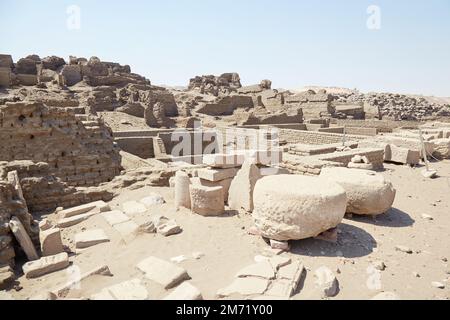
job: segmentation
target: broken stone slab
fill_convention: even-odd
[[[92,210],[96,209],[97,213],[102,212],[110,211],[111,210],[108,204],[103,201],[96,201],[90,203],[71,208],[65,209],[59,212],[59,213],[62,217],[67,218],[78,215],[86,213]]]
[[[189,187],[191,182],[189,177],[188,174],[182,171],[177,171],[174,178],[175,188],[175,206],[177,209],[181,207],[187,208],[190,209],[191,207],[191,203]]]
[[[190,282],[185,281],[176,288],[173,292],[166,296],[163,300],[183,301],[196,300],[203,300],[202,294],[201,293],[196,287],[189,283]]]
[[[322,266],[316,270],[314,276],[316,280],[315,281],[316,286],[321,292],[324,297],[333,297],[337,295],[339,291],[339,284],[337,279],[333,272],[329,268]]]
[[[82,281],[94,275],[111,276],[112,276],[112,274],[108,266],[106,265],[103,265],[96,267],[84,273],[78,278],[73,279],[73,280],[68,282],[63,285],[51,290],[51,292],[60,298],[67,296],[71,289],[75,287],[77,285]]]
[[[144,213],[148,210],[147,209],[145,205],[136,201],[129,201],[122,204],[122,206],[123,212],[128,215],[134,215]]]
[[[131,279],[133,280],[125,281],[120,283],[103,289],[97,294],[92,295],[91,298],[93,300],[148,300],[148,292],[145,286],[142,284],[140,279]]]
[[[278,241],[297,240],[314,237],[325,231],[336,227],[344,217],[347,205],[347,198],[345,190],[336,183],[323,178],[298,175],[278,175],[265,177],[257,181],[254,192],[253,199],[255,207],[252,215],[255,225],[261,232],[263,237]]]
[[[230,285],[217,291],[217,297],[222,298],[227,297],[234,294],[239,294],[244,296],[255,295],[260,295],[264,293],[267,289],[270,283],[270,280],[259,278],[249,277],[244,278],[238,278],[233,281]]]
[[[42,219],[44,220],[40,221],[38,225],[41,232],[49,229],[53,227],[52,223],[47,219]]]
[[[119,210],[112,210],[114,211],[110,211],[102,213],[101,216],[112,226],[129,221],[131,219],[121,211]]]
[[[61,237],[61,232],[59,228],[53,228],[47,230],[41,231],[39,235],[40,239],[42,255],[45,256],[50,256],[58,254],[64,251],[64,249]]]
[[[39,256],[30,237],[26,231],[23,225],[19,219],[15,216],[13,216],[10,221],[9,224],[10,229],[19,243],[21,247],[24,251],[27,257],[30,261],[39,259]]]
[[[90,230],[75,234],[75,242],[76,248],[81,249],[87,248],[101,243],[108,242],[111,240],[109,238],[102,229],[92,229],[94,230]]]
[[[165,223],[158,226],[157,229],[157,233],[161,234],[166,237],[178,234],[182,232],[182,228],[177,224],[175,220],[170,220]]]
[[[97,212],[93,212],[91,213],[86,213],[73,216],[66,218],[60,219],[55,225],[59,228],[67,228],[78,224],[88,219],[93,216],[98,214]]]
[[[161,205],[165,203],[165,202],[164,198],[160,195],[156,193],[151,193],[150,195],[140,200],[139,202],[143,204],[147,207],[151,207],[157,205]]]
[[[236,277],[241,278],[250,277],[254,277],[266,279],[274,279],[275,277],[275,271],[272,266],[272,265],[269,261],[265,260],[251,265],[244,268],[237,272]]]
[[[225,209],[224,205],[223,188],[221,187],[208,187],[196,185],[191,185],[189,186],[191,201],[191,208],[192,212],[196,213],[203,216],[218,216],[223,214]]]
[[[203,164],[205,164],[211,167],[216,168],[232,168],[241,166],[244,163],[245,159],[245,155],[236,153],[237,154],[209,154],[203,155]]]
[[[275,271],[279,270],[280,267],[283,267],[288,265],[291,263],[291,259],[289,257],[281,256],[274,256],[269,259],[269,263],[273,266],[272,267]]]
[[[287,280],[283,279],[279,279],[272,282],[269,288],[266,292],[265,294],[270,296],[281,297],[287,299],[288,299],[293,295],[295,288],[294,290],[294,285],[292,281]]]
[[[172,288],[180,283],[185,280],[189,280],[190,278],[186,270],[176,265],[161,259],[151,256],[142,261],[138,263],[137,268],[144,273],[146,278],[155,282],[161,285],[166,289]]]
[[[197,174],[199,178],[209,181],[213,182],[217,182],[223,180],[231,178],[234,178],[239,170],[236,168],[229,168],[227,169],[201,169],[197,171]]]
[[[280,267],[277,274],[277,279],[282,279],[291,281],[292,283],[293,290],[295,291],[300,283],[304,270],[304,265],[297,260],[288,265]]]
[[[68,254],[65,252],[55,255],[51,256],[43,257],[38,260],[28,262],[24,264],[22,268],[25,275],[27,279],[35,278],[54,272],[67,268],[69,265],[69,261]]]
[[[121,236],[123,240],[127,243],[131,242],[136,237],[138,229],[139,229],[139,225],[137,224],[133,221],[128,221],[121,223],[117,224],[113,227]]]
[[[254,208],[253,198],[253,194],[255,186],[257,182],[261,177],[259,169],[257,166],[249,161],[246,161],[242,166],[242,167],[234,178],[229,189],[228,202],[230,209],[239,211],[243,209],[248,212],[252,212]]]
[[[421,152],[417,150],[412,150],[404,147],[400,147],[393,144],[388,144],[385,148],[384,160],[387,161],[404,164],[412,165],[416,165],[420,162]]]
[[[401,299],[396,293],[392,292],[381,292],[372,298],[371,300],[401,300]]]

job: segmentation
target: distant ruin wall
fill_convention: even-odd
[[[338,143],[343,141],[343,134],[328,133],[297,130],[279,129],[279,135],[280,139],[292,144],[302,143],[303,144],[317,144],[315,145],[327,144]],[[352,135],[346,135],[346,140],[357,141],[363,140],[367,138],[366,136]]]
[[[73,112],[60,108],[48,107],[40,103],[10,103],[0,106],[0,161],[28,160],[47,163],[50,173],[72,186],[91,186],[111,180],[120,173],[120,157],[118,148],[114,147],[111,131],[100,120],[85,126],[82,121],[78,120]]]

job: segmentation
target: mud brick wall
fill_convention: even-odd
[[[110,181],[120,173],[120,157],[118,148],[114,147],[111,130],[103,124],[100,120],[84,122],[78,119],[72,111],[61,108],[48,107],[40,103],[10,103],[0,106],[0,161],[27,160],[47,163],[49,167],[49,173],[72,186],[92,186],[104,182]]]
[[[339,143],[343,141],[343,134],[319,132],[296,130],[280,129],[279,134],[280,140],[284,140],[288,143],[293,144],[299,144],[297,143],[306,144],[313,144],[317,145]],[[359,141],[363,140],[367,138],[367,136],[351,135],[346,134],[346,141]]]
[[[0,162],[0,180],[5,179],[9,171],[17,171],[22,189],[29,211],[34,214],[53,210],[58,207],[73,207],[85,203],[100,200],[108,201],[112,199],[112,193],[101,187],[74,187],[51,174],[51,167],[46,163],[40,162],[38,163],[27,160],[22,161]]]

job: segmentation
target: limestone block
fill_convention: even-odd
[[[344,217],[347,201],[345,190],[337,184],[322,178],[296,175],[278,175],[261,178],[256,184],[254,192],[254,200],[255,208],[253,212],[253,219],[257,228],[261,231],[262,235],[270,239],[281,241],[303,239],[316,236],[329,229],[336,227]]]
[[[433,142],[436,146],[433,155],[439,159],[450,159],[450,139],[446,138],[442,138],[444,139],[439,139],[433,140]]]
[[[229,168],[225,169],[201,169],[197,171],[198,177],[205,180],[213,182],[217,182],[223,180],[231,178],[234,178],[239,170],[236,168]]]
[[[23,225],[18,218],[14,216],[10,219],[9,226],[12,232],[27,256],[28,260],[35,260],[39,259],[38,254],[32,242],[30,237],[26,231]]]
[[[229,190],[232,182],[233,178],[231,178],[214,182],[198,178],[191,178],[191,183],[194,185],[199,185],[209,187],[222,187],[223,189],[224,202],[227,203],[228,201]]]
[[[413,165],[417,165],[420,161],[420,153],[418,150],[414,150],[403,147],[399,147],[391,143],[385,150],[385,156],[384,160],[399,163]]]
[[[234,154],[207,154],[203,155],[203,164],[205,164],[211,167],[216,168],[232,168],[241,166],[244,163],[245,159],[245,155],[241,153],[236,153]]]
[[[59,228],[67,228],[73,226],[86,220],[93,216],[99,214],[95,212],[92,213],[88,213],[76,215],[68,218],[64,218],[57,221],[56,225]]]
[[[229,191],[228,202],[230,209],[235,210],[244,210],[248,212],[252,212],[254,207],[253,200],[253,193],[256,182],[261,178],[261,175],[258,167],[254,164],[247,160],[242,166],[238,173],[232,182]]]
[[[220,298],[227,297],[234,294],[239,294],[244,296],[253,295],[263,294],[266,290],[270,284],[270,280],[258,278],[250,277],[244,278],[238,278],[233,281],[230,285],[217,291],[217,296]]]
[[[248,266],[240,270],[236,275],[236,277],[241,278],[250,277],[254,277],[266,279],[274,279],[275,277],[275,271],[270,262],[268,261],[261,261],[261,262]]]
[[[146,206],[143,204],[136,201],[128,201],[124,203],[123,202],[122,207],[123,211],[128,215],[134,215],[142,213],[145,213],[147,210]]]
[[[189,283],[190,282],[185,281],[176,288],[173,292],[166,296],[163,300],[183,301],[196,300],[203,300],[202,294],[201,293],[196,287]]]
[[[319,176],[339,184],[346,191],[347,197],[347,213],[363,215],[377,215],[382,214],[390,209],[395,199],[396,191],[391,183],[382,175],[368,170],[364,170],[344,168],[334,168],[323,168]]]
[[[205,216],[216,216],[224,214],[223,187],[209,187],[194,185],[190,185],[189,190],[190,190],[191,204],[191,208],[193,212]]]
[[[105,212],[100,215],[112,226],[129,221],[131,219],[121,211],[119,210],[112,210],[114,211]]]
[[[64,269],[69,266],[69,260],[67,252],[63,252],[53,256],[43,257],[38,260],[28,262],[24,264],[22,268],[26,278],[36,278],[44,275],[50,273]]]
[[[58,254],[64,251],[63,245],[61,237],[61,232],[59,228],[53,228],[47,230],[41,231],[39,237],[40,237],[41,249],[43,256],[50,256]]]
[[[103,201],[96,201],[94,202],[93,202],[74,207],[62,210],[58,213],[63,217],[66,218],[86,213],[94,209],[97,209],[96,212],[105,212],[110,211],[110,208],[108,204],[107,204]]]
[[[109,238],[102,229],[92,229],[94,230],[90,230],[75,234],[75,242],[76,248],[81,249],[90,247],[101,243],[108,242],[111,240]]]
[[[105,288],[98,293],[91,296],[91,300],[148,300],[148,292],[146,288],[139,279],[133,279],[131,280],[122,282],[118,284]]]
[[[189,280],[190,278],[186,270],[176,265],[161,259],[154,257],[150,257],[138,263],[137,268],[144,273],[146,278],[155,282],[162,285],[166,289],[172,288],[178,284],[185,280]]]
[[[190,179],[188,175],[188,174],[182,171],[177,171],[175,177],[175,207],[178,208],[182,207],[190,209],[191,208],[190,191],[189,193]]]

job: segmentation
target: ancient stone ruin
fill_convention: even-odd
[[[417,255],[439,256],[439,262],[433,261],[431,270],[440,270],[448,265],[444,249],[432,245],[447,240],[442,233],[448,226],[448,219],[442,215],[448,205],[445,175],[449,173],[450,141],[449,107],[418,97],[380,93],[363,94],[353,90],[337,93],[318,88],[295,92],[276,88],[267,78],[255,85],[242,85],[239,73],[197,76],[190,79],[186,89],[156,86],[143,76],[132,72],[129,65],[103,61],[97,57],[40,57],[34,54],[18,60],[7,54],[0,54],[0,298],[51,300],[62,299],[117,300],[284,299],[410,298],[408,291],[395,280],[381,290],[377,282],[371,287],[354,289],[354,278],[368,284],[366,274],[377,279],[386,268],[405,273],[399,266],[420,269],[426,280],[434,279],[423,295],[430,295],[449,286],[443,276],[421,269]],[[404,230],[419,230],[413,238]]]

